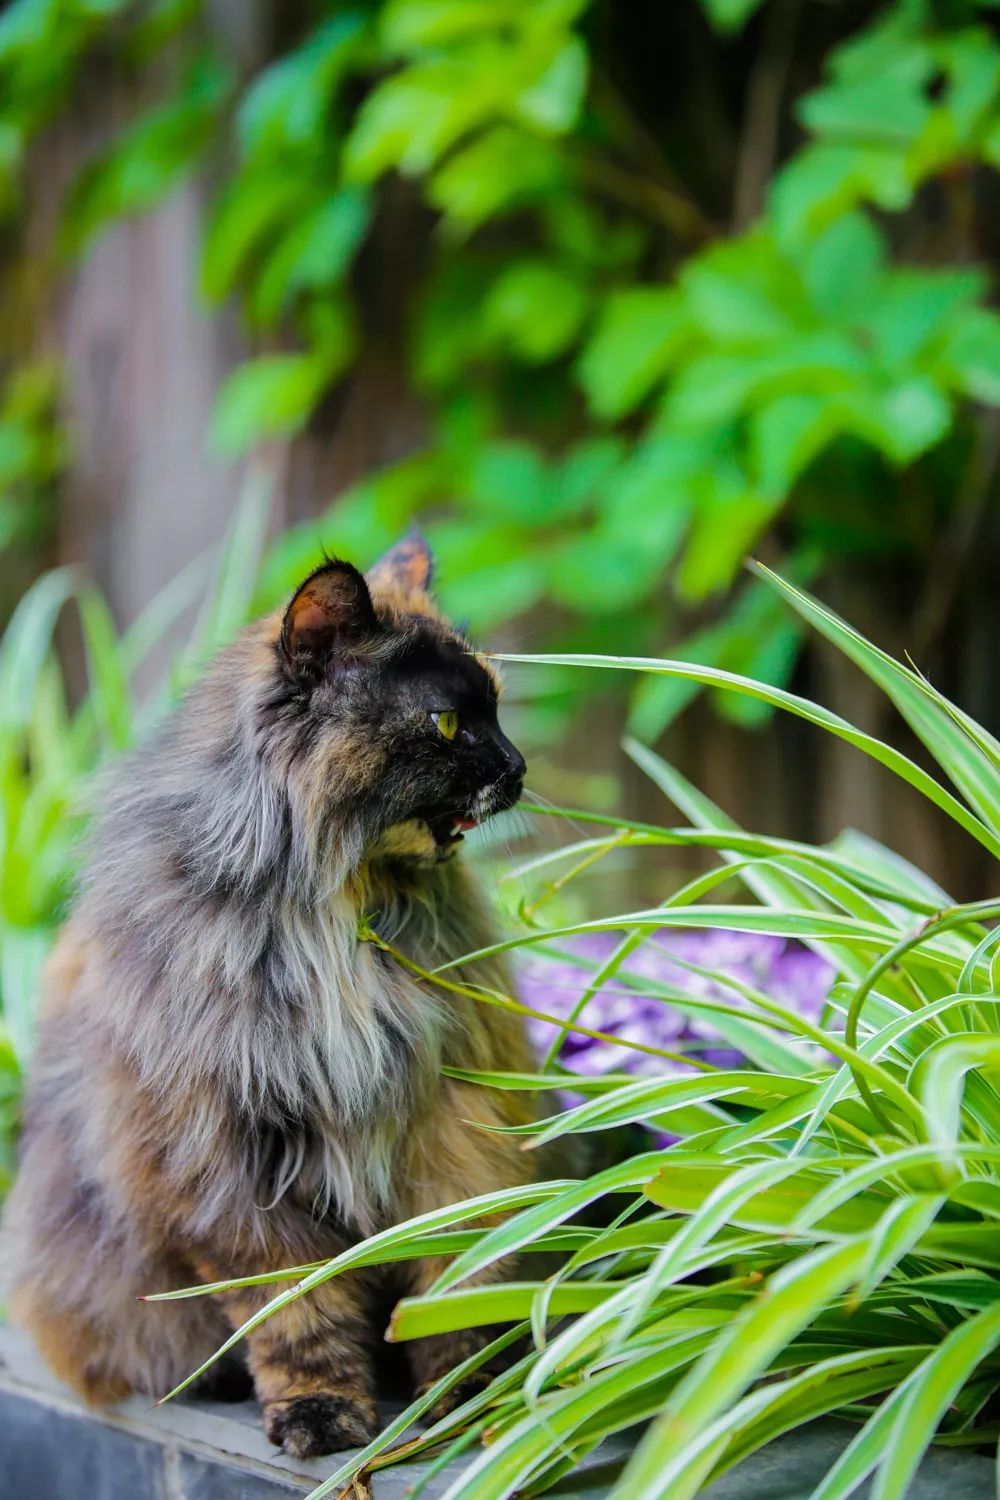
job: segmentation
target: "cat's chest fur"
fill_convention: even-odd
[[[358,912],[351,902],[335,898],[311,910],[287,910],[257,972],[261,990],[256,1007],[260,1022],[246,1037],[253,1054],[244,1058],[239,1072],[256,1080],[251,1087],[255,1125],[249,1136],[249,1168],[256,1179],[261,1207],[290,1199],[315,1214],[329,1212],[368,1233],[390,1209],[401,1146],[419,1111],[427,1106],[437,1087],[449,1016],[431,989],[358,935]],[[403,904],[392,914],[406,951],[429,958],[426,913]]]

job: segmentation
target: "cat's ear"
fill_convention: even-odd
[[[308,675],[340,658],[358,654],[377,633],[378,625],[368,587],[362,574],[349,563],[330,560],[314,571],[299,587],[287,608],[283,621],[280,640],[282,652],[291,671],[297,675]]]
[[[405,606],[424,603],[432,582],[433,560],[427,540],[415,529],[396,544],[378,560],[368,572],[367,577],[373,589]]]

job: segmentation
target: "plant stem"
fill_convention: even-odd
[[[470,986],[447,980],[438,974],[424,969],[382,938],[368,925],[359,930],[359,939],[372,943],[421,980],[467,998],[508,1010],[516,1014],[545,1022],[567,1032],[575,1032],[592,1039],[628,1048],[708,1072],[719,1071],[711,1065],[686,1055],[644,1044],[585,1027],[577,1022],[566,1021],[524,1005],[510,996],[484,986]],[[553,1085],[561,1081],[553,1078]]]
[[[766,8],[763,38],[749,78],[741,143],[737,167],[733,211],[733,228],[736,233],[743,230],[762,212],[768,184],[773,174],[776,162],[782,101],[793,54],[800,0],[773,0]]]

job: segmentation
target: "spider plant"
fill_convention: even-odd
[[[381,1466],[422,1457],[418,1490],[451,1459],[447,1500],[541,1494],[613,1433],[637,1429],[612,1491],[617,1500],[682,1500],[778,1435],[827,1412],[845,1415],[856,1429],[812,1500],[841,1500],[872,1474],[874,1500],[901,1500],[929,1442],[983,1448],[1000,1433],[1000,987],[1000,899],[959,905],[898,855],[852,832],[823,847],[746,833],[648,748],[630,742],[630,753],[686,822],[636,825],[624,818],[596,820],[594,836],[527,862],[521,873],[529,896],[556,871],[582,868],[604,844],[708,849],[715,866],[652,908],[511,933],[497,948],[554,952],[590,969],[581,1012],[560,1023],[564,1031],[588,1023],[588,1000],[609,982],[711,1019],[753,1062],[635,1077],[622,1073],[575,1079],[576,1101],[524,1135],[525,1151],[570,1134],[588,1136],[626,1124],[649,1126],[648,1147],[586,1178],[543,1182],[453,1205],[384,1231],[323,1265],[292,1268],[259,1319],[350,1267],[436,1253],[452,1257],[430,1292],[398,1303],[387,1336],[396,1342],[480,1324],[502,1328],[492,1345],[407,1409],[370,1446],[341,1463],[310,1497],[347,1493]],[[590,671],[660,673],[750,695],[798,716],[880,761],[994,854],[1000,853],[1000,743],[910,668],[891,659],[816,601],[760,568],[787,603],[877,682],[923,742],[942,774],[939,780],[896,749],[796,695],[734,674],[682,662],[575,655],[510,658]],[[662,929],[717,927],[796,938],[826,959],[835,975],[821,1020],[808,1019],[751,984],[702,970],[715,998],[641,976],[630,965]],[[514,1362],[448,1416],[421,1430],[418,1424],[440,1393],[503,1345]],[[504,1256],[529,1248],[551,1252],[557,1268],[544,1277],[480,1286],[476,1276]],[[565,1089],[568,1077],[554,1054],[532,1075],[466,1075],[488,1089]],[[619,935],[610,956],[589,960],[579,937],[600,930]],[[720,904],[716,888],[735,878],[746,897]],[[479,990],[484,1002],[517,1005],[515,997]],[[424,982],[451,985],[447,964]],[[600,1204],[599,1228],[581,1211]]]

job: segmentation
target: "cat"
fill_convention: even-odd
[[[25,1111],[19,1169],[4,1218],[11,1315],[28,1328],[53,1370],[91,1402],[110,1403],[134,1391],[160,1397],[202,1362],[277,1290],[266,1285],[165,1303],[139,1302],[141,1295],[324,1260],[378,1229],[447,1203],[530,1180],[532,1156],[517,1150],[517,1138],[483,1128],[528,1123],[534,1116],[530,1094],[486,1089],[445,1076],[441,1068],[531,1070],[531,1053],[518,1016],[423,982],[358,932],[363,922],[425,969],[492,942],[490,919],[458,854],[465,831],[519,800],[526,763],[498,725],[496,675],[439,613],[430,595],[431,557],[416,535],[395,546],[365,577],[350,563],[328,559],[299,586],[285,611],[248,626],[145,746],[113,764],[90,839],[79,896],[50,960]],[[300,1458],[365,1443],[375,1435],[375,1274],[349,1271],[267,1319],[241,1343],[270,1440]],[[407,1348],[417,1388],[424,1388],[482,1344],[479,1331],[418,1340]],[[396,1268],[399,1290],[417,1293],[431,1285],[441,1263],[417,1260]],[[501,964],[483,960],[465,978],[508,990]]]

